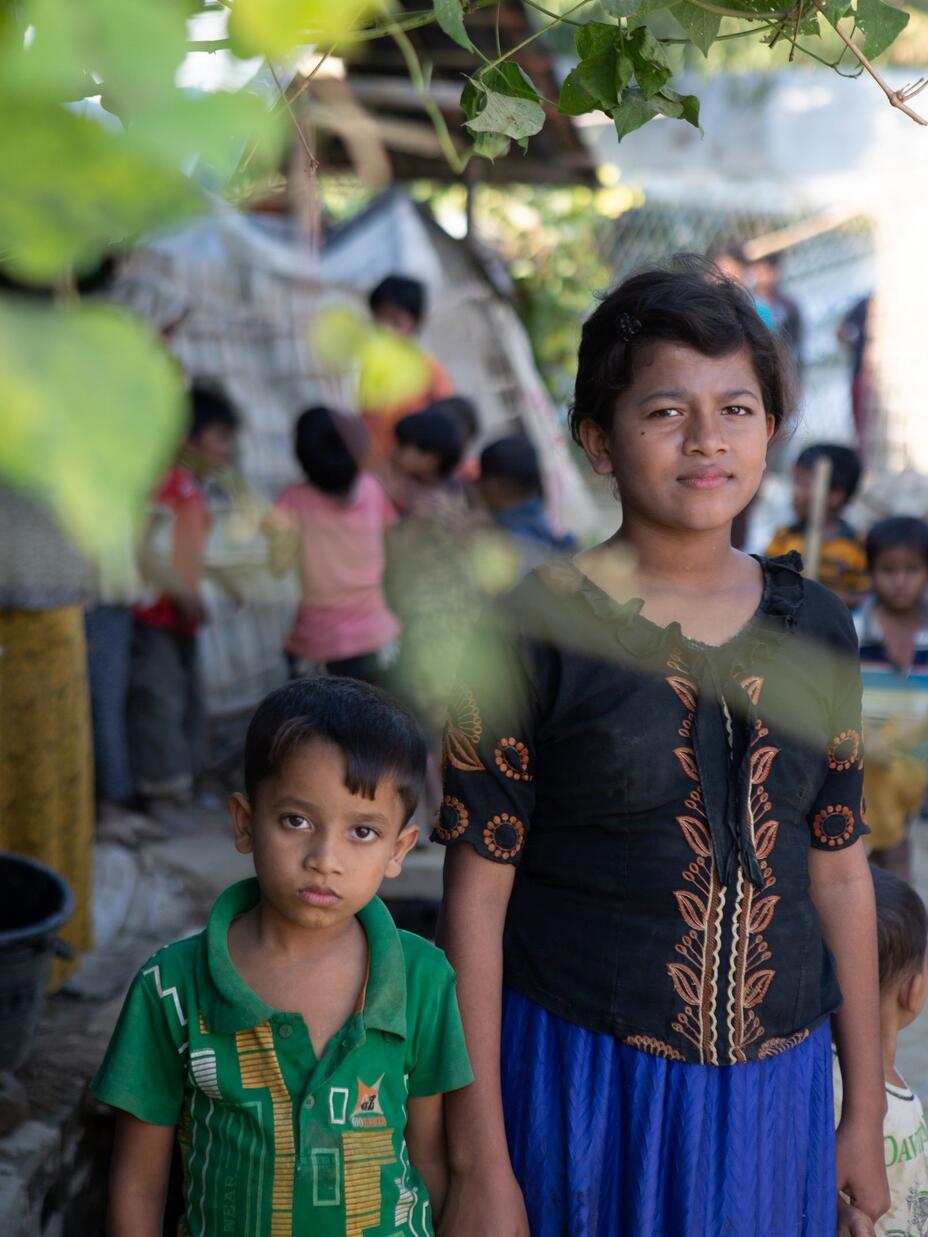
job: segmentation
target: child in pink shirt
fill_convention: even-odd
[[[366,432],[359,418],[315,406],[298,417],[294,451],[308,481],[284,489],[274,508],[297,535],[296,550],[301,582],[301,602],[285,651],[294,669],[302,662],[323,664],[329,672],[383,685],[395,654],[399,625],[386,603],[382,583],[385,562],[384,531],[398,519],[395,511],[375,476],[358,468],[367,448]]]

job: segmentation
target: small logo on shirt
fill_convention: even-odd
[[[351,1116],[351,1125],[356,1128],[363,1128],[384,1127],[387,1123],[380,1103],[379,1090],[385,1075],[381,1075],[374,1083],[369,1085],[358,1079],[358,1099]]]

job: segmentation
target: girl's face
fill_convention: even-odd
[[[708,357],[683,344],[659,341],[642,351],[631,386],[617,398],[611,434],[587,420],[581,428],[582,443],[596,472],[615,477],[625,512],[667,529],[708,531],[724,527],[747,506],[759,488],[765,466],[767,446],[775,427],[774,419],[765,411],[760,386],[747,348],[723,357]]]

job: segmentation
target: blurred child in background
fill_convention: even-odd
[[[862,471],[859,456],[849,447],[833,444],[815,444],[803,450],[795,461],[793,477],[793,500],[796,522],[777,531],[765,553],[770,557],[777,557],[794,550],[805,555],[815,465],[820,458],[828,458],[833,464],[817,578],[852,607],[860,601],[868,586],[865,548],[861,539],[841,514],[857,491]]]
[[[916,1021],[926,1001],[926,954],[928,950],[928,917],[922,900],[908,884],[882,869],[873,869],[877,922],[880,995],[880,1023],[887,1107],[883,1128],[885,1161],[892,1202],[890,1209],[875,1225],[876,1237],[921,1237],[928,1232],[928,1131],[920,1098],[915,1095],[895,1066],[898,1033]],[[835,1057],[834,1072],[836,1118],[840,1118],[842,1103],[842,1077]]]
[[[226,470],[233,461],[239,424],[238,414],[223,394],[196,384],[191,392],[191,418],[182,451],[155,493],[152,514],[139,552],[142,575],[158,590],[156,598],[135,608],[129,695],[129,745],[137,791],[147,800],[147,810],[163,827],[182,828],[189,824],[189,804],[200,762],[206,722],[198,664],[197,633],[207,618],[201,593],[204,571],[204,554],[209,523],[205,484],[209,477]]]
[[[376,391],[369,391],[370,379],[362,370],[360,377],[360,400],[372,441],[372,459],[379,464],[389,459],[394,443],[393,431],[398,421],[407,414],[425,408],[429,403],[454,395],[454,386],[444,368],[435,358],[423,353],[426,364],[423,368],[423,380],[419,389],[410,392],[401,402],[383,405],[378,402]],[[407,339],[414,339],[420,332],[426,313],[426,297],[424,285],[416,279],[394,274],[382,280],[369,294],[369,305],[375,324]]]
[[[575,538],[571,534],[559,535],[552,529],[545,512],[542,476],[537,454],[532,443],[526,436],[517,434],[500,438],[486,447],[480,455],[480,475],[478,485],[481,497],[496,526],[507,534],[519,555],[519,576],[523,575],[556,555],[571,553],[577,548]]]
[[[915,517],[888,517],[871,528],[866,545],[873,591],[856,618],[864,688],[865,764],[865,793],[871,830],[872,860],[906,880],[911,879],[910,826],[919,813],[928,785],[928,767],[926,763],[928,726],[928,524]]]
[[[305,663],[324,665],[329,672],[383,685],[395,656],[399,626],[384,597],[385,533],[398,516],[376,477],[360,468],[368,446],[368,433],[359,418],[318,406],[304,411],[296,423],[294,450],[307,481],[288,487],[279,497],[274,511],[295,536],[290,544],[298,562],[302,596],[294,626],[284,649],[294,671]],[[276,566],[283,566],[288,556],[285,552]]]

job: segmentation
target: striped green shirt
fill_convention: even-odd
[[[472,1081],[456,999],[453,971],[441,951],[421,938],[397,930],[384,904],[375,898],[358,916],[369,941],[370,972],[364,1003],[316,1059],[303,1017],[271,1009],[247,986],[232,965],[227,943],[230,921],[258,902],[257,882],[249,879],[231,887],[216,901],[205,932],[161,949],[141,970],[131,988],[93,1089],[101,1100],[152,1124],[177,1126],[184,1165],[185,1216],[181,1231],[192,1237],[429,1237],[433,1233],[427,1192],[408,1155],[404,1137],[407,1099],[459,1089]]]

